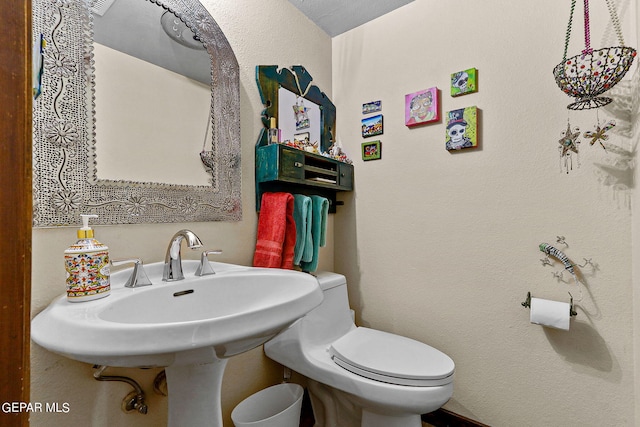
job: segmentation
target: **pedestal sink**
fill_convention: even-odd
[[[56,299],[32,320],[31,335],[34,342],[51,351],[78,361],[99,365],[123,367],[165,367],[169,394],[169,426],[201,427],[205,425],[222,427],[220,396],[222,377],[228,358],[261,345],[321,303],[322,293],[315,278],[308,274],[287,270],[254,268],[222,263],[211,263],[216,274],[200,277],[194,276],[198,261],[182,261],[186,279],[173,282],[162,282],[163,263],[144,265],[152,286],[125,289],[124,284],[131,273],[131,268],[111,275],[112,295],[102,299],[78,303],[69,302],[64,295]]]

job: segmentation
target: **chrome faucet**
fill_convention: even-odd
[[[184,277],[181,260],[181,244],[186,238],[187,246],[192,249],[198,248],[202,246],[201,240],[190,230],[183,229],[179,231],[172,237],[167,250],[164,263],[163,277],[162,281],[175,281],[184,279]]]

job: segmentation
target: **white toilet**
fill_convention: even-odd
[[[449,400],[453,392],[454,361],[445,354],[423,343],[404,337],[355,325],[350,311],[345,276],[333,273],[323,272],[316,276],[324,294],[323,303],[265,344],[264,349],[268,357],[309,378],[309,389],[317,427],[422,427],[420,415],[436,410]]]

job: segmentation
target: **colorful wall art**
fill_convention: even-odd
[[[308,109],[304,106],[304,102],[302,97],[296,97],[296,103],[292,106],[294,113],[296,126],[296,130],[306,129],[310,127],[310,122],[308,113]]]
[[[446,150],[459,150],[469,148],[474,148],[478,146],[478,128],[477,124],[478,110],[476,106],[472,106],[447,112],[446,117]]]
[[[381,141],[377,140],[379,141],[374,141],[362,143],[362,159],[365,161],[381,159]]]
[[[368,137],[383,134],[383,115],[376,115],[366,118],[362,119],[362,137]]]
[[[379,101],[374,101],[367,103],[363,104],[362,109],[362,114],[367,114],[375,112],[378,112],[382,110],[382,107],[381,100],[377,100]]]
[[[451,96],[454,97],[464,95],[470,93],[477,92],[478,88],[477,83],[477,68],[471,68],[466,70],[457,72],[451,74]]]
[[[438,90],[436,86],[428,89],[405,95],[405,124],[407,127],[411,127],[433,122],[438,121],[439,119],[439,107]]]

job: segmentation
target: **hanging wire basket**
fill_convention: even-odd
[[[566,107],[573,110],[580,110],[600,107],[609,104],[613,100],[608,97],[600,96],[620,81],[629,69],[636,54],[635,49],[623,46],[598,49],[586,54],[577,55],[566,60],[556,66],[553,71],[556,82],[562,91],[572,97],[576,98],[576,102],[570,104]]]
[[[597,108],[609,104],[613,99],[601,95],[617,84],[630,68],[636,55],[636,50],[625,46],[619,22],[615,10],[609,0],[606,0],[614,27],[621,46],[604,48],[593,50],[590,46],[589,13],[588,0],[584,0],[585,48],[581,54],[566,59],[567,50],[569,42],[574,9],[576,0],[572,0],[570,17],[565,42],[563,61],[554,68],[553,72],[556,82],[562,91],[568,95],[575,98],[575,102],[568,105],[567,109],[578,110]]]

